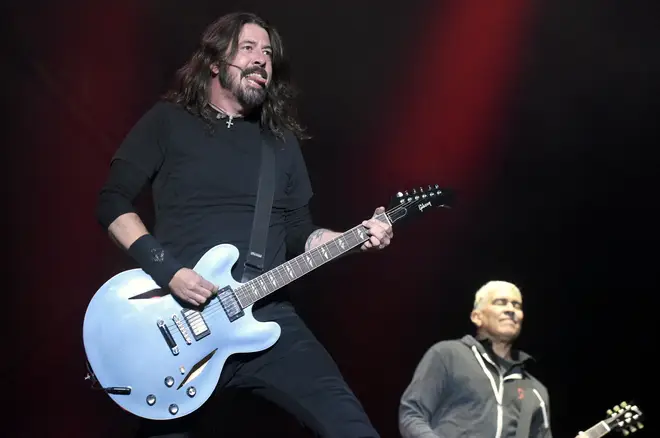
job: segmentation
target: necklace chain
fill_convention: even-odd
[[[217,119],[228,117],[228,119],[226,122],[227,128],[229,128],[234,125],[233,120],[235,118],[241,117],[240,115],[236,116],[229,115],[226,111],[209,102],[209,105],[217,111],[218,111],[216,118]]]

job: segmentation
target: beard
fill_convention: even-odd
[[[242,71],[238,76],[232,75],[229,71],[230,66],[225,64],[218,75],[218,79],[222,87],[232,92],[242,107],[249,108],[254,108],[261,105],[265,101],[267,94],[267,87],[254,87],[243,84],[242,79],[246,76],[253,73],[259,73],[265,80],[267,77],[267,73],[262,67],[249,67]]]

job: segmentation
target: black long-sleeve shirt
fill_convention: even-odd
[[[134,201],[146,184],[151,184],[155,213],[154,235],[165,249],[183,265],[192,268],[207,250],[220,243],[231,243],[239,249],[240,257],[234,268],[234,278],[240,280],[252,228],[261,158],[261,142],[262,134],[257,120],[233,119],[231,127],[227,127],[226,119],[219,119],[211,133],[203,121],[176,104],[158,101],[131,129],[112,159],[108,178],[99,195],[96,217],[106,229],[113,220],[125,213],[135,212]],[[299,145],[294,136],[287,133],[285,142],[275,141],[276,184],[265,258],[265,271],[286,261],[287,252],[294,256],[303,252],[306,239],[317,228],[312,222],[308,205],[312,195],[311,185]]]

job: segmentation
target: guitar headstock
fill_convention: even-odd
[[[451,208],[454,201],[454,194],[451,189],[441,188],[437,185],[430,185],[426,188],[421,187],[397,193],[390,203],[386,213],[391,223],[394,223],[404,218],[408,218],[415,215],[421,214],[436,207],[447,208]]]
[[[623,402],[607,411],[608,417],[603,420],[610,429],[619,431],[625,436],[635,432],[638,430],[643,428],[643,424],[641,422],[643,415],[642,411],[635,405],[631,405],[625,402]]]

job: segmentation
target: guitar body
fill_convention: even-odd
[[[188,321],[183,316],[184,308],[169,294],[153,297],[139,297],[159,288],[150,276],[140,269],[133,269],[121,273],[111,278],[96,292],[87,309],[83,325],[83,342],[88,361],[94,375],[102,387],[130,387],[130,394],[107,394],[122,408],[140,417],[156,420],[166,420],[183,417],[199,408],[214,392],[227,358],[232,354],[263,351],[276,343],[281,333],[280,326],[274,322],[260,322],[253,318],[250,306],[243,309],[243,315],[231,322],[216,296],[207,307],[215,304],[214,312],[205,311],[201,320],[197,311]],[[238,251],[233,245],[221,244],[210,249],[193,268],[196,272],[220,288],[229,286],[233,289],[241,285],[232,278],[231,269],[238,258]],[[208,333],[199,339],[193,335],[193,327],[208,327]],[[173,342],[168,344],[167,337],[158,325],[158,321],[164,321]],[[172,316],[177,316],[184,331],[180,330]]]

